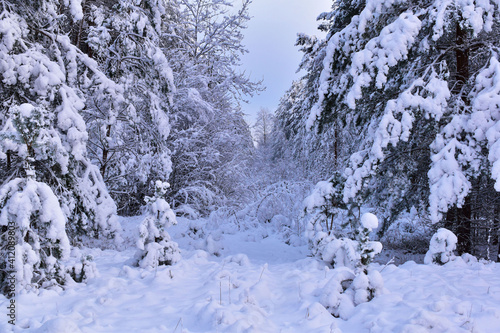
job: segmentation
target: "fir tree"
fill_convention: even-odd
[[[322,27],[330,29],[327,39],[321,43],[303,39],[302,44],[308,54],[316,54],[323,59],[321,66],[309,66],[308,78],[313,80],[317,93],[304,93],[303,101],[313,101],[305,125],[315,132],[298,134],[304,141],[342,143],[334,149],[346,176],[344,199],[346,203],[355,201],[379,207],[385,221],[380,229],[382,234],[398,215],[414,207],[435,222],[446,220],[457,231],[460,252],[471,250],[471,218],[479,217],[488,225],[498,224],[498,219],[489,213],[489,217],[481,214],[481,210],[470,205],[480,194],[495,198],[491,203],[496,207],[498,203],[498,189],[487,194],[479,188],[493,188],[492,182],[497,180],[496,124],[498,119],[494,101],[497,95],[495,81],[498,48],[495,43],[498,33],[499,5],[493,1],[474,3],[432,1],[424,3],[413,1],[356,1],[352,7],[351,2],[340,1],[331,13],[322,15],[328,22]],[[340,165],[329,163],[332,172]],[[309,60],[305,64],[315,64]]]
[[[0,142],[0,162],[2,166],[1,181],[5,182],[16,177],[26,177],[24,165],[27,153],[31,159],[30,164],[35,171],[37,180],[48,185],[57,197],[67,220],[66,227],[71,240],[76,242],[87,237],[96,238],[104,236],[111,238],[118,236],[119,228],[116,218],[116,206],[109,195],[97,168],[87,158],[87,141],[88,135],[81,111],[85,107],[84,88],[79,85],[79,81],[103,76],[95,62],[80,52],[63,33],[65,26],[65,20],[58,20],[60,7],[50,1],[43,1],[27,4],[11,3],[5,0],[0,6],[2,10],[0,17],[1,23],[0,62],[0,74],[3,84],[0,88],[0,95],[3,101],[0,111],[3,124],[2,134],[5,138]],[[17,135],[16,118],[20,111],[28,109],[27,105],[34,109],[34,114],[40,114],[41,128],[40,139],[32,146],[25,141],[11,139]],[[77,20],[81,12],[73,1],[67,9],[74,13],[73,19]]]
[[[170,184],[157,181],[155,185],[155,192],[154,197],[146,197],[146,215],[139,228],[139,238],[137,242],[138,250],[135,257],[139,266],[143,268],[150,267],[156,267],[159,265],[170,265],[175,263],[180,260],[180,252],[176,243],[171,240],[169,235],[166,230],[169,226],[177,224],[174,212],[170,209],[169,205],[164,198]]]
[[[68,259],[70,251],[70,245],[66,230],[66,217],[56,196],[48,185],[36,180],[36,174],[32,164],[36,161],[34,157],[35,151],[42,147],[48,153],[55,153],[50,144],[53,140],[51,124],[48,112],[40,108],[36,108],[29,104],[23,104],[18,107],[13,107],[6,127],[9,131],[2,131],[2,140],[8,140],[11,148],[23,157],[23,177],[10,180],[0,188],[0,223],[1,233],[0,237],[2,242],[0,268],[0,292],[7,294],[10,275],[15,275],[16,284],[26,289],[64,284],[66,280],[65,270],[61,261]]]

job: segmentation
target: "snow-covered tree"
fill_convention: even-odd
[[[6,292],[8,285],[12,283],[12,278],[11,274],[15,275],[15,283],[23,288],[42,287],[64,284],[66,279],[64,267],[60,261],[69,258],[70,250],[70,244],[66,231],[66,217],[55,194],[47,184],[36,181],[36,174],[32,164],[36,163],[35,152],[43,151],[49,154],[56,154],[62,148],[58,146],[60,140],[51,126],[51,121],[47,112],[41,108],[36,108],[29,104],[23,104],[18,107],[13,107],[6,126],[10,131],[3,130],[0,135],[2,141],[7,143],[12,152],[22,156],[23,162],[22,166],[24,177],[9,180],[0,187],[0,225],[1,231],[0,238],[2,243],[0,265],[0,289],[2,293]]]
[[[353,136],[349,136],[349,131],[343,131],[342,135],[343,124],[336,122],[320,124],[321,128],[321,136],[314,135],[304,125],[304,121],[308,116],[313,105],[318,98],[317,93],[319,86],[319,76],[321,72],[325,55],[325,41],[320,40],[314,36],[299,35],[296,45],[301,47],[304,56],[299,68],[306,72],[303,78],[292,83],[291,87],[281,99],[276,112],[275,127],[272,134],[272,143],[276,160],[281,160],[297,166],[297,171],[305,177],[314,182],[329,178],[333,171],[341,170],[345,163],[344,158],[346,149],[357,139]]]
[[[377,218],[374,214],[370,213],[366,213],[361,216],[360,226],[359,224],[356,237],[358,242],[358,251],[360,254],[361,259],[360,260],[361,265],[366,267],[373,261],[374,257],[382,251],[382,244],[377,241],[369,241],[370,234],[374,229],[378,228],[379,223]]]
[[[308,238],[312,240],[320,233],[334,234],[335,236],[345,235],[344,231],[347,225],[338,225],[339,216],[342,212],[347,210],[347,207],[342,200],[343,185],[345,180],[339,173],[335,173],[328,181],[324,181],[318,182],[312,192],[304,201],[305,208],[304,213],[311,216],[308,217],[307,228]]]
[[[244,120],[239,105],[246,95],[251,95],[260,90],[259,84],[250,80],[245,73],[238,70],[241,55],[247,52],[242,43],[243,31],[249,18],[248,11],[250,1],[244,1],[236,7],[231,1],[208,0],[174,0],[169,5],[169,13],[170,24],[164,37],[164,49],[171,63],[176,88],[171,119],[172,130],[168,141],[172,154],[172,173],[169,179],[171,186],[169,196],[173,197],[173,207],[179,212],[194,214],[205,214],[231,201],[235,201],[244,192],[237,188],[244,187],[243,181],[253,147],[249,129]]]
[[[169,109],[172,103],[172,95],[175,90],[173,83],[173,75],[162,47],[162,36],[167,28],[167,3],[162,0],[147,0],[141,1],[121,0],[110,6],[91,2],[86,8],[84,20],[86,28],[86,50],[99,64],[103,72],[109,79],[110,83],[104,86],[98,79],[87,82],[90,92],[84,113],[89,131],[89,155],[97,165],[120,209],[125,214],[137,213],[145,195],[153,190],[155,178],[167,179],[171,171],[170,151],[167,147],[167,140],[170,134]]]
[[[173,0],[178,9],[177,33],[181,35],[181,39],[174,42],[181,48],[172,50],[179,59],[175,59],[178,66],[182,66],[186,74],[192,74],[180,79],[190,81],[176,86],[183,87],[196,88],[207,102],[217,109],[226,109],[231,104],[236,103],[247,95],[252,95],[260,89],[260,82],[254,82],[243,72],[238,71],[238,67],[241,63],[241,56],[248,52],[242,43],[243,37],[243,31],[246,27],[246,23],[250,20],[249,12],[250,0],[244,0],[235,8],[235,1],[223,0]],[[168,36],[174,39],[178,36]],[[182,59],[185,63],[179,63]]]
[[[150,267],[156,267],[159,265],[170,265],[175,263],[180,260],[180,253],[177,243],[172,241],[166,229],[172,225],[177,223],[175,215],[164,197],[170,185],[160,181],[156,181],[154,197],[146,197],[146,215],[139,228],[139,238],[137,241],[137,246],[138,250],[135,256],[137,261],[137,265],[143,268]]]
[[[456,248],[457,242],[457,238],[455,234],[449,230],[444,228],[440,228],[432,237],[430,242],[429,249],[425,256],[424,261],[425,264],[437,264],[442,265],[456,258],[453,252]]]
[[[346,178],[344,193],[344,202],[356,201],[367,202],[380,208],[385,218],[381,229],[382,233],[399,214],[414,207],[422,212],[428,210],[430,218],[435,222],[446,220],[456,228],[461,252],[469,250],[470,224],[472,218],[481,218],[481,212],[470,205],[481,183],[492,189],[485,181],[477,181],[485,175],[495,183],[497,178],[498,96],[496,75],[498,60],[499,4],[495,1],[470,2],[458,1],[443,2],[439,1],[422,2],[410,0],[392,1],[338,1],[329,13],[322,14],[321,18],[326,20],[322,27],[328,30],[327,39],[321,43],[303,37],[302,44],[311,56],[308,61],[307,87],[315,87],[312,94],[306,92],[301,100],[311,105],[305,126],[312,130],[309,135],[301,133],[303,143],[314,133],[316,142],[327,141],[343,143],[341,148],[334,150],[345,170]],[[498,189],[481,195],[498,197]],[[333,173],[336,166],[330,165]]]
[[[369,235],[373,229],[378,227],[378,220],[376,216],[370,213],[366,213],[361,216],[356,235],[356,240],[352,240],[348,238],[334,239],[327,243],[323,250],[322,259],[331,263],[335,269],[335,274],[327,283],[323,289],[321,303],[336,317],[347,319],[350,315],[355,306],[369,301],[383,292],[384,285],[382,277],[379,271],[370,269],[369,265],[375,255],[380,253],[382,249],[382,243],[374,241],[369,241]]]
[[[5,183],[16,177],[26,178],[24,164],[28,157],[39,182],[49,185],[59,201],[67,221],[66,227],[71,240],[76,241],[80,238],[89,236],[95,238],[103,235],[111,238],[117,236],[119,229],[116,219],[116,206],[108,193],[98,169],[87,159],[87,130],[81,112],[85,105],[85,86],[80,86],[79,82],[99,77],[104,85],[107,83],[96,62],[80,52],[63,33],[65,21],[58,10],[69,10],[71,19],[77,21],[81,16],[81,8],[77,2],[71,2],[69,7],[60,7],[59,2],[45,1],[25,3],[3,1],[0,5],[0,78],[2,82],[0,93],[3,102],[0,107],[2,123],[0,150],[0,162],[2,166],[1,181]],[[39,132],[27,133],[19,132],[27,118],[39,127]]]
[[[269,145],[270,141],[271,133],[273,129],[274,125],[274,115],[269,109],[265,108],[261,108],[257,113],[257,118],[254,125],[253,124],[254,134],[255,140],[259,146],[265,147]]]

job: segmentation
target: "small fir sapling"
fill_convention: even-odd
[[[339,172],[335,172],[333,176],[327,181],[318,182],[312,192],[304,201],[304,213],[312,215],[307,224],[308,235],[310,239],[318,232],[326,232],[329,234],[333,233],[336,226],[334,223],[334,219],[339,212],[346,209],[347,207],[343,200],[342,196],[345,180]]]
[[[352,270],[356,270],[359,265],[361,258],[360,252],[357,251],[358,247],[355,241],[348,238],[336,238],[332,236],[328,236],[322,240],[324,243],[320,249],[321,253],[321,259],[328,263],[335,268],[342,267],[346,267]]]
[[[444,228],[440,228],[432,237],[430,243],[429,249],[425,256],[424,261],[425,264],[435,264],[442,265],[446,263],[455,259],[455,256],[453,252],[455,250],[457,242],[457,237],[454,233],[449,230]]]
[[[98,273],[96,265],[93,261],[93,258],[91,255],[81,256],[80,260],[72,265],[66,265],[66,271],[71,277],[75,282],[79,283],[86,282],[90,279],[98,276]]]
[[[364,213],[361,218],[361,224],[359,228],[357,233],[358,247],[358,252],[360,253],[361,261],[361,265],[366,268],[373,260],[374,257],[382,251],[382,243],[375,241],[370,241],[369,236],[373,229],[378,228],[378,219],[374,214],[370,213]]]
[[[369,270],[368,266],[372,261],[375,255],[381,252],[382,246],[381,242],[369,241],[369,235],[373,229],[378,227],[378,220],[376,216],[370,213],[365,213],[360,220],[360,224],[356,233],[356,240],[352,240],[347,238],[335,239],[327,244],[323,252],[323,260],[329,262],[333,265],[336,272],[323,289],[323,296],[320,302],[336,317],[340,317],[344,319],[349,318],[355,306],[370,301],[376,296],[382,293],[384,286],[381,274],[375,270]]]
[[[322,257],[326,261],[333,260],[333,255],[336,251],[336,249],[343,248],[345,253],[350,253],[349,248],[352,244],[349,243],[350,239],[342,238],[342,240],[335,241],[338,237],[342,237],[347,235],[349,228],[349,223],[341,224],[335,222],[343,212],[345,213],[347,207],[342,198],[344,179],[340,173],[336,172],[328,181],[324,181],[318,182],[309,196],[304,199],[304,215],[307,219],[306,226],[306,236],[308,240],[310,249],[313,254]]]
[[[137,265],[143,268],[150,267],[155,267],[158,265],[170,265],[180,261],[180,252],[177,244],[171,240],[169,235],[166,231],[167,228],[177,223],[175,215],[169,205],[164,198],[167,191],[170,185],[166,182],[156,181],[155,186],[155,193],[154,197],[146,197],[146,216],[139,228],[139,238],[137,241],[137,246],[138,250],[136,254]]]

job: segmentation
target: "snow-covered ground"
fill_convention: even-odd
[[[41,290],[39,294],[27,293],[16,296],[18,323],[14,328],[3,318],[0,324],[0,332],[48,332],[52,333],[111,332],[304,332],[500,332],[500,265],[459,258],[443,266],[425,265],[408,262],[400,266],[374,264],[373,267],[382,273],[386,291],[370,302],[359,305],[347,320],[333,317],[320,303],[321,294],[334,271],[315,258],[308,257],[307,246],[287,246],[278,234],[262,229],[226,233],[214,232],[215,243],[208,246],[213,250],[216,246],[221,256],[215,256],[204,250],[194,249],[200,245],[186,235],[187,220],[180,219],[179,224],[170,230],[173,239],[178,242],[182,252],[182,260],[173,266],[147,270],[129,266],[128,262],[134,255],[134,249],[122,251],[87,249],[80,251],[93,256],[100,275],[85,284],[74,284],[63,290]],[[121,220],[128,230],[125,235],[131,243],[139,218]],[[6,310],[7,300],[0,295],[0,308]]]

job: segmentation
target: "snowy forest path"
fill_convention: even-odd
[[[19,315],[15,332],[69,332],[73,333],[102,332],[167,332],[171,333],[218,332],[290,333],[311,332],[434,332],[495,332],[500,325],[500,266],[494,263],[468,262],[461,258],[445,266],[421,265],[411,262],[398,266],[390,265],[386,267],[374,264],[373,268],[382,272],[386,291],[371,301],[357,306],[354,313],[346,320],[333,317],[320,302],[335,271],[316,258],[307,256],[307,246],[289,246],[277,235],[270,232],[263,237],[253,230],[231,234],[222,234],[218,241],[222,249],[219,257],[187,245],[192,239],[172,231],[172,238],[180,244],[183,259],[172,266],[162,266],[151,269],[140,269],[129,264],[136,250],[132,247],[125,251],[82,249],[80,255],[92,255],[100,275],[89,280],[88,284],[72,284],[65,290],[41,290],[39,294],[25,293],[18,295]],[[0,322],[0,332],[8,332],[12,330]]]

